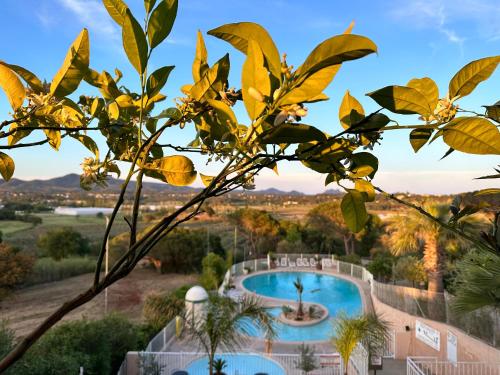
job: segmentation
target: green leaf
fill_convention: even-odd
[[[217,116],[217,126],[211,126],[210,130],[210,134],[213,139],[220,140],[229,140],[229,135],[236,132],[238,123],[235,115],[232,109],[228,105],[221,101],[209,99],[208,98],[207,102],[214,110]]]
[[[432,135],[433,131],[433,129],[426,128],[420,129],[421,128],[416,128],[411,131],[409,137],[411,145],[415,153],[419,151],[419,149],[425,145],[428,141]]]
[[[90,137],[86,135],[82,134],[70,134],[71,137],[77,140],[82,144],[98,158],[99,158],[99,150],[97,145],[95,141]]]
[[[153,10],[148,23],[147,34],[151,50],[152,49],[159,45],[171,32],[177,14],[178,4],[178,0],[161,0],[157,7]]]
[[[205,73],[209,68],[208,61],[208,55],[202,34],[199,30],[197,33],[197,42],[195,56],[192,67],[192,73],[193,79],[196,84],[199,80],[203,77]]]
[[[367,152],[359,152],[351,155],[351,165],[350,170],[356,174],[357,173],[362,174],[362,170],[364,172],[368,170],[366,167],[369,167],[371,170],[366,176],[373,178],[378,169],[378,159],[374,155]],[[362,176],[357,176],[360,177]]]
[[[426,97],[414,88],[402,86],[387,86],[383,88],[367,94],[381,106],[395,113],[404,114],[420,114],[424,116],[429,116],[434,111],[430,107]]]
[[[483,189],[478,191],[474,193],[474,196],[487,195],[493,195],[500,194],[500,188],[486,188],[488,189]]]
[[[263,135],[261,142],[264,144],[284,144],[301,143],[315,141],[326,141],[326,135],[318,129],[312,126],[303,124],[298,124],[284,123],[284,124],[271,128],[270,132]]]
[[[5,181],[9,181],[11,178],[13,174],[15,169],[15,165],[13,159],[9,156],[6,154],[2,152],[0,152],[0,173],[3,178]]]
[[[281,105],[302,103],[305,102],[313,102],[322,94],[323,90],[327,88],[339,70],[341,65],[333,65],[319,70],[308,77],[299,85],[286,94],[280,101]]]
[[[339,110],[339,119],[343,128],[347,129],[354,123],[356,123],[363,119],[365,114],[363,107],[355,97],[351,96],[349,90],[347,90],[340,105]]]
[[[40,93],[44,91],[43,84],[37,76],[28,70],[24,68],[17,65],[9,64],[0,60],[0,64],[10,69],[23,79],[32,90],[36,93]]]
[[[157,119],[169,118],[174,120],[178,120],[181,119],[182,115],[182,114],[177,108],[173,107],[163,110],[158,116],[154,117]]]
[[[255,98],[250,89],[257,90],[261,95],[270,96],[271,86],[267,69],[264,66],[264,56],[257,42],[253,40],[248,41],[247,58],[243,64],[242,75],[242,92],[244,104],[250,119],[255,120],[263,111],[266,107],[266,103]]]
[[[15,73],[11,69],[7,67],[0,63],[0,86],[4,91],[11,106],[14,110],[18,109],[22,104],[26,95],[26,91],[22,83]]]
[[[125,13],[128,8],[126,4],[121,0],[103,0],[103,3],[105,7],[109,14],[116,23],[120,26],[122,26]]]
[[[229,60],[229,55],[227,54],[219,60],[219,61],[206,71],[205,75],[190,89],[190,96],[195,100],[199,101],[206,96],[212,99],[218,95],[218,91],[223,89],[224,84],[226,83],[230,65]]]
[[[341,202],[341,209],[344,220],[347,226],[352,232],[356,233],[362,230],[367,222],[368,216],[365,205],[365,201],[362,193],[358,191],[354,190],[349,190],[347,194],[343,198]]]
[[[161,89],[163,88],[167,81],[170,73],[174,68],[174,66],[166,66],[161,68],[160,68],[153,72],[148,78],[146,85],[146,92],[149,97],[153,97],[160,92]]]
[[[319,44],[311,53],[302,65],[297,69],[296,75],[304,78],[324,68],[329,66],[341,64],[342,62],[361,58],[372,53],[377,52],[377,47],[371,40],[363,36],[347,34],[343,34],[332,37]]]
[[[53,149],[58,150],[61,144],[61,133],[59,130],[49,129],[44,129],[44,134],[45,132],[49,144]]]
[[[271,37],[263,27],[255,23],[247,22],[227,24],[208,31],[208,34],[229,42],[235,48],[246,54],[249,40],[254,40],[258,42],[264,56],[265,56],[266,66],[273,76],[280,80],[281,74],[281,62],[279,52]]]
[[[170,156],[164,157],[151,163],[146,166],[147,169],[151,169],[156,172],[160,173],[166,182],[175,186],[186,186],[192,184],[196,178],[197,173],[196,173],[193,162],[187,157],[180,155],[176,155],[174,156]]]
[[[156,2],[156,0],[144,0],[144,5],[146,12],[147,13],[149,14],[153,8]]]
[[[360,192],[365,194],[365,201],[370,202],[375,200],[375,190],[371,182],[365,180],[359,179],[355,181],[355,189]]]
[[[90,110],[90,114],[94,117],[98,117],[104,107],[105,103],[103,99],[101,98],[94,98]]]
[[[129,60],[139,74],[142,74],[145,70],[147,63],[148,53],[148,49],[145,35],[140,25],[128,8],[126,9],[123,21],[122,37],[124,49]]]
[[[477,117],[458,117],[449,122],[443,129],[443,141],[452,148],[456,150],[471,154],[491,154],[500,155],[500,132],[496,126],[486,119]]]
[[[486,109],[486,115],[491,119],[495,120],[495,121],[500,123],[500,101],[499,101],[493,105],[489,106],[484,106]]]
[[[87,29],[83,29],[70,48],[61,67],[54,77],[51,84],[50,89],[51,94],[57,97],[63,97],[72,93],[76,90],[87,71],[89,64],[90,55],[88,33]]]
[[[479,83],[488,79],[494,71],[500,62],[500,56],[494,56],[473,61],[466,65],[456,73],[449,83],[449,98],[459,97],[463,97],[471,93]]]
[[[423,78],[415,78],[409,81],[406,86],[417,90],[426,98],[430,108],[433,110],[435,109],[438,103],[439,97],[439,91],[437,86],[435,82],[431,78],[425,77]]]

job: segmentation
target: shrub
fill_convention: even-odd
[[[12,368],[12,375],[58,375],[77,374],[81,365],[85,370],[85,374],[95,375],[116,373],[127,351],[137,350],[146,345],[147,338],[141,327],[130,322],[125,318],[116,314],[111,314],[101,320],[93,321],[84,320],[64,323],[50,331],[36,344],[32,347],[16,366]]]
[[[227,268],[226,262],[222,257],[218,255],[213,253],[209,253],[202,261],[202,274],[200,280],[202,285],[208,290],[217,289],[222,282],[226,272]]]
[[[359,255],[355,254],[347,254],[349,255],[345,255],[339,256],[339,260],[344,262],[351,263],[357,265],[361,265],[361,259]]]
[[[4,321],[0,321],[0,358],[3,358],[5,355],[11,351],[14,345],[14,335],[13,331],[8,328],[6,322]]]
[[[77,276],[82,274],[94,272],[95,268],[95,259],[84,257],[70,257],[72,258],[67,258],[57,261],[51,258],[40,258],[36,260],[32,272],[27,279],[26,284],[31,285],[62,280],[70,277]]]
[[[33,257],[26,255],[11,247],[5,244],[0,244],[0,299],[9,293],[14,288],[24,282],[30,273],[32,269],[34,261]]]
[[[44,251],[44,255],[49,256],[55,260],[59,260],[71,256],[81,256],[88,255],[91,250],[89,240],[71,227],[64,227],[62,228],[48,231],[47,233],[39,237],[37,243],[38,247]]]
[[[415,256],[406,256],[398,259],[395,265],[394,270],[394,278],[397,280],[406,280],[411,282],[413,286],[427,281],[427,273],[425,269],[424,262]]]
[[[162,329],[167,323],[173,319],[183,311],[185,303],[184,301],[186,293],[191,286],[187,285],[179,288],[172,292],[163,294],[154,294],[150,295],[146,298],[143,310],[143,316],[146,324],[156,331]]]
[[[393,258],[391,254],[387,253],[378,253],[374,258],[367,266],[366,269],[373,274],[373,275],[377,280],[384,281],[390,280],[392,278],[393,266]]]

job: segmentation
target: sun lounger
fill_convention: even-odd
[[[302,262],[304,267],[310,267],[309,262],[307,258],[303,258]]]
[[[332,263],[331,259],[325,258],[326,259],[322,259],[322,264],[323,268],[332,268]]]
[[[283,267],[287,267],[287,259],[286,257],[282,257],[280,261],[280,266]]]
[[[302,267],[304,266],[302,258],[298,258],[296,261],[297,267]]]
[[[310,266],[312,267],[316,267],[317,263],[315,259],[314,258],[310,258]]]

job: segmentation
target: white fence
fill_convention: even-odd
[[[191,352],[139,352],[140,364],[140,375],[170,375],[176,371],[183,370],[187,368],[195,361],[204,357],[206,354]],[[263,362],[272,360],[281,366],[287,375],[302,375],[303,371],[297,368],[300,357],[298,354],[272,354],[266,355],[255,353],[243,353],[247,355],[254,355],[256,359],[252,359],[252,366],[259,369],[259,361]],[[312,375],[343,375],[343,364],[342,360],[338,354],[316,354],[315,357],[316,370],[309,373]],[[368,375],[368,365],[366,351],[361,347],[357,347],[350,359],[348,370],[348,375]],[[223,370],[229,374],[246,374],[245,369],[240,367],[237,361],[227,361],[227,367]],[[126,364],[122,366],[118,375],[127,375]],[[206,375],[207,371],[197,372],[190,370],[189,375]]]
[[[164,350],[168,342],[175,336],[176,332],[176,324],[175,319],[172,319],[155,337],[151,340],[146,348],[146,352],[159,352]]]
[[[434,357],[407,357],[407,375],[500,375],[500,363],[468,362],[458,362],[454,363],[446,361],[441,361]]]

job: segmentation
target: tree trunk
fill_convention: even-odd
[[[343,238],[344,242],[344,248],[346,255],[354,254],[355,252],[354,244],[355,245],[354,239],[354,235],[351,233],[347,234],[344,234]]]
[[[209,375],[213,375],[213,371],[214,357],[215,353],[209,355]]]
[[[430,234],[425,236],[424,243],[424,265],[428,275],[428,291],[433,292],[442,293],[444,289],[442,270],[443,264],[443,254],[442,250],[439,245],[437,235]]]

